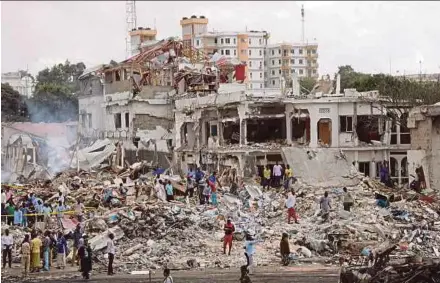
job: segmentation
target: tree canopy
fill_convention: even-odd
[[[368,74],[357,72],[349,65],[339,66],[338,72],[341,76],[341,90],[349,88],[354,88],[360,92],[365,91],[378,90],[380,95],[387,98],[390,103],[399,103],[406,102],[411,106],[415,106],[425,104],[433,104],[440,101],[440,81],[423,81],[411,80],[404,77],[396,77],[384,74]]]
[[[26,104],[25,97],[21,96],[20,93],[13,89],[10,85],[6,83],[7,84],[1,83],[1,117],[2,121],[7,122],[21,122],[28,121],[28,117],[27,108]]]
[[[71,64],[68,60],[63,64],[54,65],[51,69],[47,68],[39,72],[36,78],[37,82],[35,88],[35,92],[32,98],[27,101],[28,111],[32,122],[63,122],[71,120],[77,120],[78,110],[78,103],[76,95],[79,90],[79,86],[78,77],[82,74],[86,67],[82,62],[75,64]]]

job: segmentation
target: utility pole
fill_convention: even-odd
[[[305,41],[305,19],[304,6],[303,4],[301,10],[301,15],[302,29],[302,33],[301,37],[302,43],[303,45]]]
[[[420,59],[419,64],[420,65],[419,68],[420,68],[419,73],[419,80],[421,83],[422,79],[422,62]]]
[[[137,25],[136,20],[137,22],[136,11],[136,6],[135,1],[126,1],[126,58],[129,58],[131,55],[131,48],[132,50],[130,32],[134,29],[135,29]]]

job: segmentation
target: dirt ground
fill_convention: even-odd
[[[285,283],[283,282],[302,283],[338,283],[339,276],[337,267],[315,266],[311,266],[268,267],[257,267],[251,277],[252,282]],[[196,283],[239,282],[240,273],[237,267],[236,269],[214,269],[181,271],[171,271],[175,283]],[[74,269],[68,269],[64,271],[56,270],[49,273],[44,273],[32,274],[27,280],[17,277],[20,271],[15,269],[2,273],[2,282],[42,282],[46,283],[65,282],[85,282]],[[151,281],[148,275],[131,275],[121,274],[110,277],[103,274],[93,274],[91,279],[86,282],[109,282],[132,283],[142,282],[146,283],[150,282],[155,283],[163,282],[162,271],[158,270],[152,272]]]

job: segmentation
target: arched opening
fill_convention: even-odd
[[[331,146],[331,129],[332,123],[331,119],[326,118],[324,119],[320,119],[317,124],[318,132],[318,144],[322,146]]]

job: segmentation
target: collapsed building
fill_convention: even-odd
[[[261,174],[263,166],[278,163],[288,164],[295,169],[301,168],[300,160],[294,155],[294,148],[309,148],[311,153],[318,148],[339,149],[340,158],[346,159],[367,176],[379,177],[379,162],[391,160],[391,176],[397,184],[403,184],[407,182],[408,175],[406,153],[410,146],[409,131],[405,132],[388,115],[394,112],[380,101],[379,92],[373,91],[359,93],[352,89],[347,89],[341,94],[338,79],[335,87],[328,88],[328,94],[318,90],[306,96],[300,93],[297,78],[294,78],[292,89],[282,89],[246,90],[244,86],[236,85],[222,85],[217,93],[195,95],[190,93],[176,97],[175,106],[176,156],[181,168],[187,170],[200,165],[209,170],[220,170],[234,167],[241,176],[248,177]]]
[[[414,107],[410,112],[408,122],[408,127],[410,128],[412,137],[411,144],[411,150],[408,151],[408,168],[411,175],[410,181],[414,180],[417,174],[416,172],[419,170],[419,179],[423,182],[426,189],[434,190],[440,188],[440,173],[437,169],[440,165],[440,103],[427,106]]]

